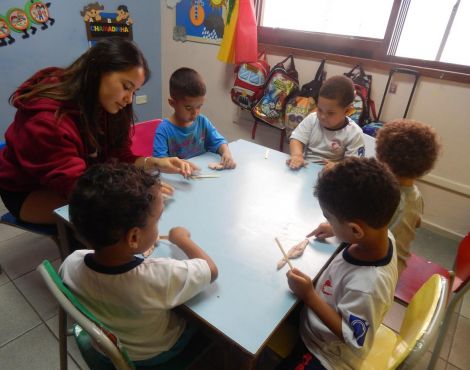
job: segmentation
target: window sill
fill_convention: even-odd
[[[288,47],[264,43],[259,43],[259,50],[266,50],[267,54],[286,55],[291,54],[297,57],[308,59],[325,59],[331,61],[347,64],[351,66],[351,67],[357,64],[361,64],[365,69],[370,68],[382,70],[388,73],[390,69],[396,67],[412,69],[418,71],[423,76],[448,81],[452,81],[461,83],[470,84],[470,74],[436,69],[417,66],[405,63],[389,61],[381,61],[363,58],[346,56],[335,54]],[[393,57],[396,59],[401,59],[397,57]]]

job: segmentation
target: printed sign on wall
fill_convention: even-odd
[[[98,2],[97,2],[87,4],[80,13],[85,23],[88,40],[92,43],[103,37],[116,36],[133,39],[132,28],[133,21],[130,16],[128,8],[126,5],[122,5],[118,6],[117,10],[113,12],[104,12],[104,6]]]

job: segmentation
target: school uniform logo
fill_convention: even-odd
[[[332,283],[331,280],[327,279],[323,284],[321,290],[324,295],[328,295],[330,296],[332,295],[331,291],[332,287]]]
[[[358,317],[354,315],[350,314],[349,319],[349,324],[353,331],[354,337],[355,338],[358,345],[362,347],[364,344],[366,334],[370,325],[368,325],[367,321]]]
[[[359,157],[364,157],[365,155],[365,147],[363,146],[359,148],[358,148],[357,152]]]

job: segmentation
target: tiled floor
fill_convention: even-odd
[[[35,268],[45,259],[52,261],[57,268],[60,262],[58,250],[53,240],[0,224],[0,264],[4,270],[0,273],[0,369],[5,370],[21,370],[25,369],[46,370],[59,369],[57,314],[57,306],[52,297],[48,292]],[[470,293],[454,315],[455,319],[450,329],[438,366],[438,370],[470,370],[470,353],[467,346],[470,336]],[[445,239],[424,229],[419,231],[414,249],[418,253],[447,267],[451,267],[458,242]],[[74,342],[69,340],[69,369],[87,369]],[[387,319],[395,324],[402,313],[401,307],[397,305]],[[425,369],[430,357],[429,352],[415,369]],[[0,213],[6,212],[3,206],[0,202]]]

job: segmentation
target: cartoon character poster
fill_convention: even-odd
[[[125,5],[119,5],[116,10],[110,12],[104,10],[104,6],[98,2],[86,4],[80,13],[85,23],[87,37],[91,44],[92,44],[102,37],[113,36],[125,37],[131,40],[133,39],[132,27],[133,23],[128,7]]]
[[[23,39],[28,39],[31,35],[35,35],[38,29],[33,25],[41,25],[41,30],[45,30],[54,24],[55,20],[51,17],[49,12],[50,2],[45,3],[39,0],[28,0],[23,8],[15,7],[8,10],[5,15],[0,15],[0,46],[7,46],[12,44],[16,41],[11,32],[19,33]]]
[[[214,44],[220,44],[223,38],[225,17],[228,5],[228,0],[173,0],[166,3],[171,7],[170,3],[176,3],[176,25],[173,34],[174,40],[181,41],[191,41]]]

